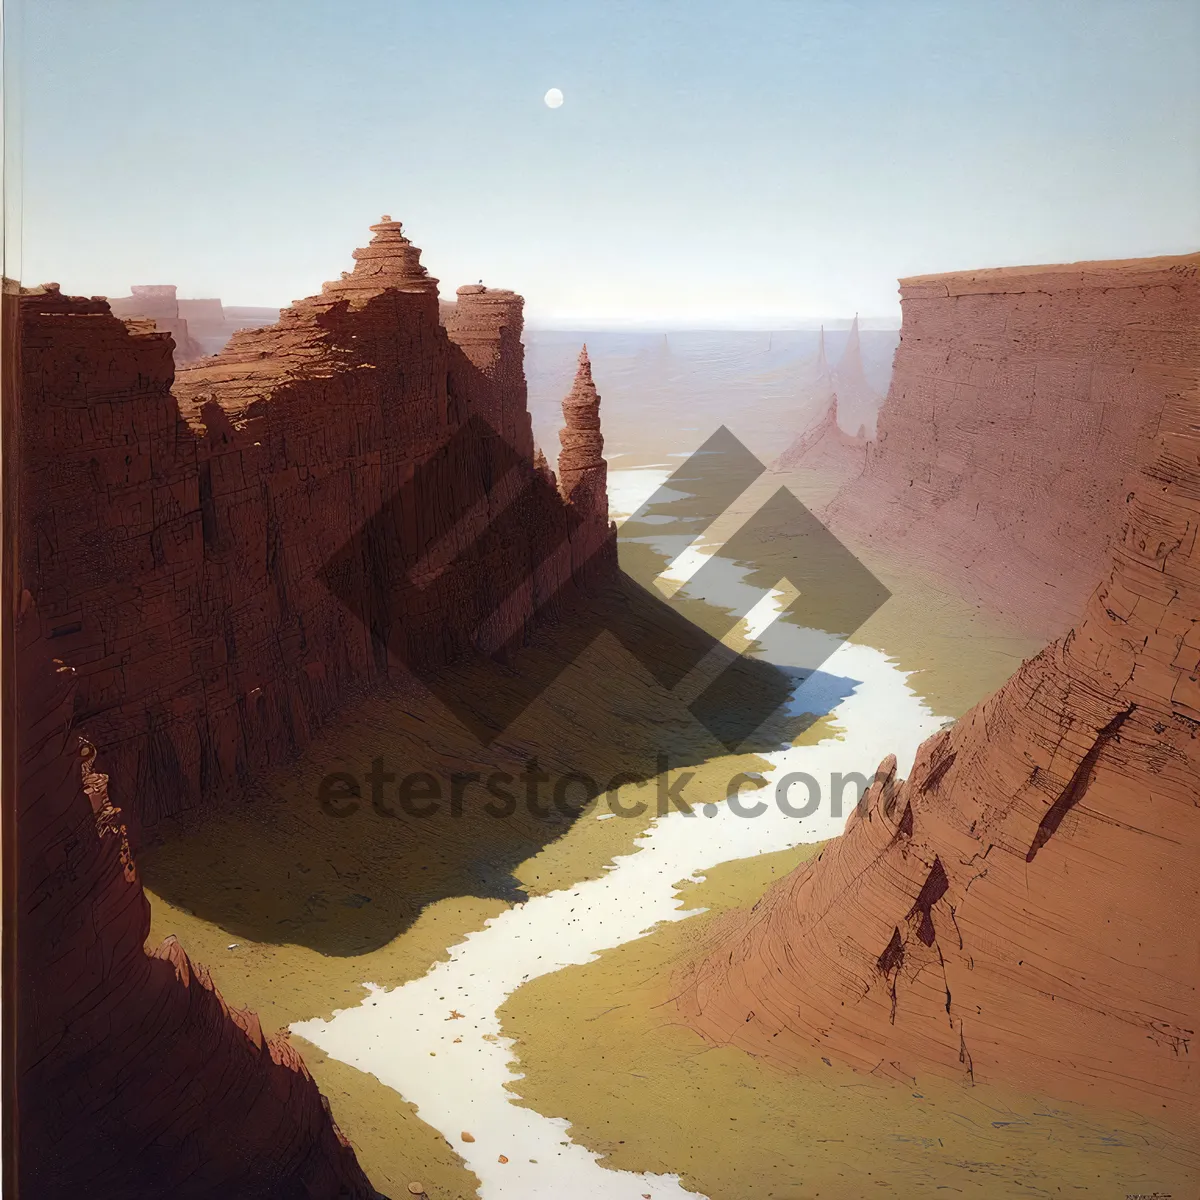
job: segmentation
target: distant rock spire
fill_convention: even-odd
[[[358,296],[374,293],[390,288],[408,292],[437,293],[438,280],[430,276],[420,262],[421,251],[404,235],[402,223],[386,215],[369,229],[375,234],[368,246],[353,251],[355,266],[352,272],[343,274],[342,279],[324,284],[323,294]]]
[[[818,371],[823,376],[829,374],[829,365],[827,357],[825,339],[824,328],[823,323],[820,327],[818,353]]]
[[[863,363],[858,314],[856,314],[851,325],[845,347],[833,375],[833,381],[841,400],[842,418],[849,428],[857,428],[861,425],[868,430],[868,436],[873,436],[876,416],[882,401],[867,379]]]
[[[599,415],[600,399],[593,380],[586,343],[579,354],[577,373],[571,390],[562,403],[564,425],[559,435],[562,448],[558,460],[560,488],[563,496],[581,509],[606,515],[608,507],[607,490],[607,465],[603,455],[603,440]]]
[[[861,346],[858,317],[857,312],[850,328],[847,342],[837,366],[836,373],[839,382],[855,386],[861,384],[865,386],[866,382],[861,353]]]
[[[553,486],[556,486],[556,479],[543,450],[539,447],[535,450],[534,463],[535,470],[542,475],[545,480]]]

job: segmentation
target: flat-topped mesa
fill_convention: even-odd
[[[131,300],[136,301],[142,310],[139,315],[150,317],[178,318],[180,314],[176,285],[131,285]]]
[[[1103,566],[1137,447],[1156,430],[1168,395],[1164,383],[1176,363],[1194,361],[1195,330],[1200,323],[1200,254],[1143,259],[976,270],[901,279],[902,337],[894,358],[890,387],[863,469],[821,514],[824,522],[874,568],[890,563],[906,573],[924,573],[1026,634],[1049,639],[1065,633]],[[841,379],[837,380],[842,419],[850,429],[859,423]]]
[[[489,287],[477,282],[457,288],[455,303],[441,305],[440,318],[449,338],[474,370],[466,373],[471,380],[470,393],[464,399],[470,412],[481,417],[523,457],[532,458],[534,452],[531,420],[527,408],[527,392],[523,366],[524,347],[522,342],[524,298],[514,291]]]
[[[562,403],[564,425],[559,434],[562,448],[558,460],[558,475],[561,494],[579,508],[592,513],[607,514],[607,465],[603,455],[603,439],[599,414],[600,398],[592,377],[586,343],[581,349],[578,368],[572,388]]]
[[[123,319],[153,320],[158,331],[170,334],[174,343],[174,361],[179,365],[195,361],[204,354],[204,348],[192,337],[186,317],[181,313],[175,284],[131,285],[131,296],[112,299],[108,303],[113,315]]]
[[[421,292],[436,295],[438,282],[420,263],[421,251],[404,235],[402,223],[384,214],[379,223],[369,226],[374,236],[368,245],[353,252],[355,266],[353,272],[343,273],[341,279],[325,283],[321,293],[326,296],[363,298],[389,288],[410,292]]]
[[[1057,283],[1051,271],[936,279],[930,316],[950,323],[899,383],[914,392],[947,357],[967,356],[958,371],[982,382],[978,355],[1019,338],[1045,348],[1043,363],[1072,351],[1084,365],[1066,379],[1088,397],[1087,369],[1103,367],[1128,406],[1121,429],[1153,422],[1131,476],[1095,472],[1060,504],[1071,529],[1110,513],[1109,565],[1073,627],[958,721],[922,744],[903,784],[892,756],[844,833],[725,928],[677,993],[684,1015],[715,1044],[737,1046],[787,1069],[806,1070],[822,1057],[917,1084],[926,1072],[958,1081],[1013,1084],[1029,1094],[1129,1110],[1186,1128],[1193,1148],[1200,1119],[1200,1071],[1188,1047],[1200,1020],[1200,965],[1190,931],[1200,922],[1196,864],[1200,837],[1200,538],[1200,392],[1187,334],[1196,327],[1195,264],[1134,264],[1131,288],[1119,284],[1123,263],[1088,274],[1056,267],[1067,292],[1038,294],[1016,309],[986,302],[972,319],[948,300],[947,288]],[[1048,424],[1029,424],[1030,396],[1005,380],[984,397],[1005,396],[1024,428],[1009,441],[1054,450]],[[975,406],[972,452],[985,461],[998,440]],[[919,448],[925,429],[911,411],[912,429],[884,426]],[[1091,493],[1106,476],[1118,495],[1104,506]],[[969,493],[971,509],[996,497]],[[944,392],[957,404],[966,384]],[[1060,457],[1049,468],[1069,476]]]

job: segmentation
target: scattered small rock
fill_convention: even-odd
[[[475,1140],[474,1135],[467,1131],[463,1131],[460,1136],[462,1141],[466,1143],[473,1143]]]
[[[422,1183],[414,1181],[409,1183],[408,1190],[411,1194],[420,1196],[425,1195],[425,1190]]]
[[[509,1162],[509,1159],[504,1155],[502,1154],[498,1156],[498,1163],[505,1164]]]

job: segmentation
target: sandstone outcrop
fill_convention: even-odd
[[[18,845],[16,994],[20,1193],[36,1200],[148,1200],[234,1196],[257,1200],[315,1197],[373,1200],[376,1196],[298,1055],[283,1036],[266,1037],[255,1014],[228,1007],[203,967],[194,964],[173,937],[149,954],[144,948],[151,920],[121,805],[113,802],[103,756],[80,736],[72,718],[73,671],[52,656],[25,595],[26,611],[17,632]]]
[[[468,287],[442,326],[436,287],[398,223],[384,219],[348,274],[283,312],[277,325],[237,332],[222,353],[175,373],[169,337],[144,321],[122,322],[104,301],[68,297],[51,285],[20,296],[23,380],[20,566],[56,654],[78,670],[77,721],[101,752],[132,827],[239,790],[253,772],[295,754],[321,723],[361,689],[456,656],[518,645],[531,622],[553,611],[560,596],[616,570],[615,539],[602,504],[590,509],[562,500],[534,464],[521,355],[521,298],[510,292]]]
[[[978,271],[901,279],[903,326],[889,390],[862,476],[848,483],[823,515],[832,529],[859,552],[892,569],[920,569],[1034,637],[1055,638],[1066,630],[1100,572],[1139,441],[1153,435],[1167,400],[1163,381],[1193,354],[1200,311],[1200,255]]]
[[[868,1071],[916,1081],[929,1072],[963,1081],[1002,1081],[1034,1094],[1103,1104],[1196,1129],[1200,1097],[1194,1035],[1200,1026],[1200,867],[1200,394],[1196,366],[1183,353],[1194,302],[1194,259],[1164,264],[1120,264],[1082,280],[1061,271],[990,276],[947,307],[988,316],[974,354],[908,343],[878,465],[919,436],[895,415],[919,391],[938,413],[932,444],[960,446],[958,458],[926,474],[926,483],[976,464],[990,453],[1010,459],[1019,443],[1014,402],[995,411],[996,439],[945,412],[938,397],[971,396],[971,423],[983,418],[976,396],[1016,395],[999,385],[1017,366],[979,365],[997,345],[1073,347],[1078,357],[1049,368],[1052,395],[1080,397],[1083,354],[1093,361],[1091,396],[1120,407],[1112,416],[1056,406],[1051,414],[1097,447],[1110,447],[1117,428],[1131,433],[1153,412],[1153,427],[1134,481],[1112,501],[1093,495],[1105,470],[1094,464],[1055,492],[1061,503],[1040,544],[1047,555],[1065,531],[1115,509],[1110,568],[1076,625],[958,722],[922,745],[907,781],[895,783],[895,759],[887,760],[846,832],[732,923],[682,983],[680,1010],[701,1033],[793,1069],[820,1070],[822,1056]],[[948,281],[905,284],[923,331],[946,308]],[[1010,495],[1013,485],[992,474],[980,482],[980,496]],[[1007,282],[1045,282],[1045,294],[996,291]],[[1043,479],[1033,431],[1027,480]],[[1035,432],[1051,419],[1037,407],[1025,420]],[[942,390],[941,371],[974,379]],[[918,357],[932,375],[924,384],[915,377]],[[1084,311],[1073,314],[1063,289],[1068,287]],[[1038,306],[1052,321],[1039,333]],[[1083,515],[1065,504],[1077,496]]]

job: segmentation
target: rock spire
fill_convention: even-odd
[[[590,360],[584,343],[579,356],[577,373],[571,390],[562,402],[564,425],[559,435],[562,448],[558,460],[560,488],[564,497],[579,507],[594,512],[607,512],[607,465],[603,455],[603,440],[599,416],[600,398],[592,377]]]
[[[430,276],[420,262],[421,251],[404,235],[402,223],[384,215],[379,222],[369,227],[374,235],[368,246],[354,250],[355,266],[353,272],[343,273],[342,279],[323,284],[323,294],[330,295],[364,296],[389,288],[412,292],[437,293],[438,280]]]

